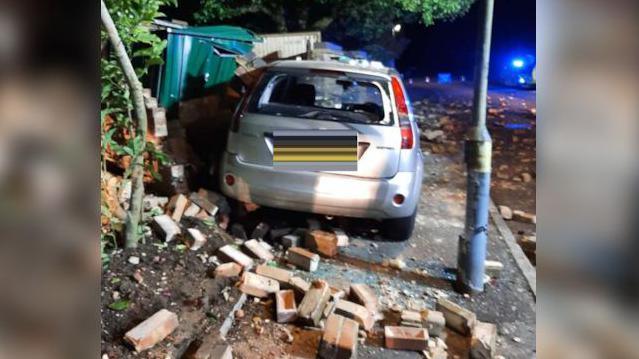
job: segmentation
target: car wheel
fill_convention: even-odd
[[[383,221],[383,229],[384,237],[391,240],[398,241],[404,241],[409,239],[413,232],[415,223],[416,215],[416,210],[412,215],[408,217],[388,219]]]

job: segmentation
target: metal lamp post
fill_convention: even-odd
[[[481,0],[483,15],[479,34],[478,59],[475,70],[475,80],[473,106],[473,125],[467,132],[465,142],[465,160],[467,168],[467,195],[465,229],[463,234],[459,236],[457,283],[458,290],[465,293],[477,294],[484,291],[485,262],[487,247],[488,217],[490,198],[491,159],[492,141],[486,125],[488,74],[489,66],[494,0]]]

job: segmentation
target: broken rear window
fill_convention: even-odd
[[[366,77],[338,72],[312,71],[271,71],[264,76],[251,100],[248,111],[254,113],[291,117],[387,125],[392,124],[392,115],[390,111],[390,103],[388,81],[382,78]]]

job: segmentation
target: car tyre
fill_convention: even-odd
[[[409,239],[414,229],[416,217],[416,209],[411,216],[400,218],[396,218],[384,220],[382,224],[383,226],[383,233],[385,238],[396,241],[405,241]]]

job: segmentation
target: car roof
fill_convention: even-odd
[[[288,68],[307,69],[326,70],[348,72],[368,75],[388,77],[397,74],[395,70],[390,68],[384,67],[379,68],[361,65],[355,65],[343,62],[331,60],[329,61],[325,60],[321,61],[315,60],[284,60],[275,62],[270,65],[271,68]]]

